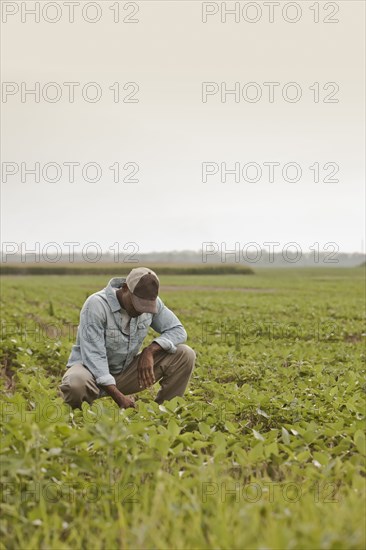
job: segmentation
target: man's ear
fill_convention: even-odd
[[[126,283],[124,282],[123,281],[121,289],[122,287],[124,290],[128,289],[128,287]]]

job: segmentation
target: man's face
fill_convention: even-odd
[[[131,293],[128,288],[127,285],[123,285],[122,290],[122,296],[123,306],[127,313],[130,317],[135,318],[142,314],[142,312],[137,312],[132,303],[131,294]]]

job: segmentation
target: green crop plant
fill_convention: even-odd
[[[152,400],[157,388],[137,394],[137,409],[119,410],[109,397],[73,411],[64,404],[57,390],[73,342],[80,309],[86,296],[106,285],[109,276],[96,275],[3,277],[1,449],[1,550],[52,549],[227,549],[363,549],[365,545],[365,372],[364,269],[314,269],[295,270],[258,269],[256,275],[162,275],[161,297],[177,313],[188,331],[189,345],[197,351],[197,364],[186,396],[158,405]],[[155,336],[149,333],[147,343]]]

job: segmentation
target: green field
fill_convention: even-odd
[[[3,334],[1,356],[3,366],[2,391],[1,549],[83,549],[87,550],[156,549],[365,549],[365,378],[364,269],[261,269],[254,275],[162,275],[160,296],[180,318],[188,333],[188,343],[197,353],[196,370],[184,399],[178,398],[159,406],[151,399],[157,388],[138,394],[137,410],[120,411],[109,397],[71,412],[58,395],[57,388],[74,339],[80,309],[86,297],[106,285],[110,276],[5,276],[2,280]]]

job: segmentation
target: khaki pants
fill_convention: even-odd
[[[175,354],[171,354],[161,350],[154,355],[154,368],[155,380],[159,382],[160,388],[155,401],[160,404],[165,400],[169,400],[176,396],[183,396],[193,370],[196,357],[195,352],[188,346],[180,343]],[[81,364],[76,364],[68,368],[59,387],[63,398],[72,408],[80,408],[83,401],[91,403],[96,399],[106,395],[96,383],[94,377],[89,370]],[[124,372],[114,375],[117,387],[123,394],[128,395],[142,391],[138,383],[137,367],[139,356],[137,354]]]

